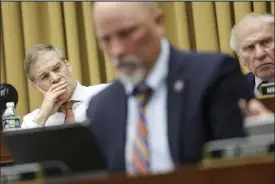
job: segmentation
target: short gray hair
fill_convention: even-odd
[[[230,48],[234,51],[236,52],[237,50],[237,46],[238,44],[236,38],[236,31],[238,27],[240,24],[241,23],[248,19],[254,19],[252,18],[259,19],[260,19],[267,23],[273,23],[274,25],[274,17],[272,15],[268,14],[263,14],[252,12],[254,13],[251,13],[247,15],[243,18],[237,23],[234,25],[231,31],[230,40]]]
[[[39,56],[40,55],[46,52],[55,52],[60,59],[60,60],[65,62],[66,60],[65,55],[57,48],[51,45],[47,44],[37,44],[28,51],[24,60],[24,69],[26,74],[31,81],[34,81],[34,76],[31,74],[30,69],[33,63],[35,63]]]

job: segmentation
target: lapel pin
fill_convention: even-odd
[[[184,86],[184,82],[180,80],[177,80],[174,84],[174,88],[176,92],[181,92],[183,90]]]

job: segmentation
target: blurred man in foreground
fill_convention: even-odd
[[[251,85],[251,90],[254,92],[255,96],[259,96],[259,86],[263,83],[271,82],[274,81],[274,16],[265,14],[267,15],[253,13],[246,16],[237,23],[233,28],[231,34],[230,46],[233,51],[235,51],[239,59],[251,71],[246,76]]]
[[[96,85],[87,87],[82,85],[72,77],[72,67],[66,59],[63,53],[58,49],[50,45],[44,44],[40,44],[33,47],[27,54],[25,58],[24,65],[25,71],[28,77],[33,84],[40,92],[44,94],[44,99],[40,109],[35,110],[23,118],[22,128],[31,128],[55,125],[74,122],[81,122],[86,120],[86,110],[89,99],[98,92],[107,86],[107,84]]]
[[[197,163],[202,159],[203,145],[211,140],[245,136],[243,125],[243,117],[237,103],[241,99],[249,100],[254,96],[249,90],[249,85],[241,72],[238,62],[226,55],[211,53],[182,52],[171,45],[165,37],[164,23],[165,17],[164,12],[152,2],[96,2],[94,5],[93,16],[95,24],[96,32],[101,49],[110,57],[119,77],[116,81],[98,94],[91,100],[87,112],[87,116],[91,123],[91,129],[95,135],[105,156],[108,167],[111,171],[126,172],[130,174],[145,174],[170,171],[180,165]]]

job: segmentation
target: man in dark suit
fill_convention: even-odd
[[[254,91],[255,85],[255,76],[252,72],[248,72],[250,73],[245,74],[245,78],[246,78],[250,86],[250,90],[254,93],[255,96],[259,94],[258,93]]]
[[[266,14],[251,13],[247,15],[238,22],[232,29],[231,34],[230,46],[236,53],[239,59],[247,66],[250,71],[251,72],[245,75],[250,84],[251,90],[254,92],[255,96],[259,96],[259,88],[261,84],[274,81],[274,16]]]
[[[92,99],[87,111],[87,116],[91,124],[91,130],[95,135],[106,159],[109,170],[115,172],[126,172],[132,174],[144,174],[171,171],[180,165],[197,163],[202,159],[203,147],[206,142],[212,140],[244,136],[243,117],[238,106],[238,100],[243,99],[249,100],[253,95],[249,93],[249,87],[240,70],[238,62],[226,55],[215,53],[206,53],[184,52],[179,50],[170,44],[164,36],[164,12],[151,2],[96,2],[93,10],[96,32],[101,49],[110,57],[119,77],[115,82]]]

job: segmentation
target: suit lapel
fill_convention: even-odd
[[[168,138],[171,154],[175,164],[179,164],[180,160],[180,154],[179,156],[180,150],[180,137],[179,133],[182,115],[181,112],[184,112],[182,104],[184,104],[183,99],[184,101],[184,93],[187,86],[187,81],[185,80],[183,68],[182,59],[179,62],[178,57],[182,57],[180,56],[178,51],[176,51],[172,46],[170,52],[169,65],[169,69],[167,81],[168,92],[167,99],[168,124]]]
[[[253,93],[254,94],[255,81],[255,77],[253,75],[253,78],[251,80],[251,90]]]
[[[249,84],[250,88],[250,89],[253,93],[254,94],[255,79],[255,76],[251,73],[249,73],[245,75],[246,78]]]
[[[119,82],[116,82],[115,87],[111,90],[112,94],[111,102],[108,108],[112,108],[112,110],[107,111],[112,113],[109,116],[110,119],[105,122],[112,122],[111,126],[107,128],[111,131],[108,131],[110,142],[111,147],[110,149],[113,154],[111,156],[111,169],[114,171],[119,170],[117,171],[125,170],[125,152],[126,132],[126,128],[127,104],[127,100],[124,88]]]

